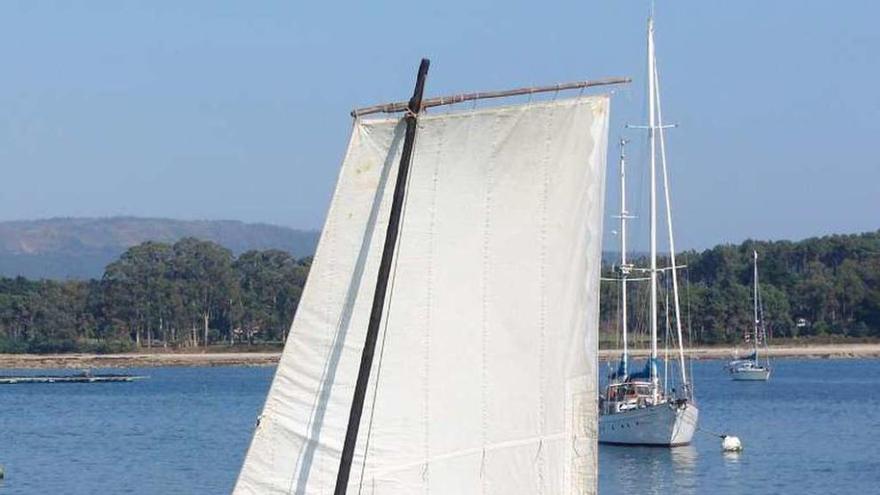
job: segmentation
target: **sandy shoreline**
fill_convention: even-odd
[[[141,368],[183,366],[196,367],[223,366],[275,366],[280,356],[280,352],[225,352],[221,353],[139,353],[98,355],[90,354],[57,354],[41,355],[19,354],[0,354],[0,369],[47,369],[124,368]],[[770,348],[769,353],[772,357],[803,358],[880,358],[880,343],[874,344],[839,344],[800,346],[779,346]],[[687,354],[697,359],[728,359],[735,353],[733,347],[693,348]],[[621,352],[616,350],[600,350],[600,359],[604,360],[616,358]],[[633,351],[633,356],[643,356],[647,354],[646,350]]]
[[[822,344],[798,346],[787,345],[783,346],[771,346],[767,353],[770,357],[787,358],[880,358],[880,343],[860,343],[858,344]],[[696,359],[728,359],[735,355],[736,349],[729,347],[712,347],[710,348],[696,348],[688,350],[686,354]],[[607,359],[614,358],[620,354],[620,350],[600,350],[600,359]],[[644,348],[630,353],[636,356],[643,357],[648,355],[649,351]],[[748,353],[747,349],[739,348],[739,355],[743,356]]]
[[[228,353],[137,353],[115,354],[49,354],[45,355],[23,354],[0,354],[0,369],[53,369],[118,368],[141,368],[182,366],[195,367],[226,366],[275,366],[280,356],[280,352]]]

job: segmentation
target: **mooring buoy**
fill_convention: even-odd
[[[725,452],[739,452],[743,450],[742,444],[739,438],[735,436],[729,435],[722,435],[722,450]]]

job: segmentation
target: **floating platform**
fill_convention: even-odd
[[[146,376],[131,375],[123,374],[93,374],[89,372],[72,375],[42,375],[0,376],[0,384],[23,384],[46,383],[108,383],[131,382],[147,378]]]

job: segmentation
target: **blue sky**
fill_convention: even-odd
[[[427,94],[503,88],[614,75],[633,75],[635,83],[614,96],[612,140],[624,133],[640,141],[623,123],[643,121],[644,32],[648,1],[632,0],[553,2],[361,2],[97,1],[8,1],[0,2],[0,86],[0,220],[64,216],[136,215],[259,221],[304,228],[320,228],[348,135],[351,107],[407,98],[419,57],[433,59]],[[702,247],[749,238],[794,239],[834,232],[854,232],[880,229],[880,161],[876,137],[880,132],[880,31],[876,27],[880,3],[872,1],[744,0],[657,1],[657,40],[666,118],[681,125],[668,136],[679,247]],[[645,170],[633,148],[633,195],[644,190],[636,183]],[[609,181],[609,206],[616,205],[616,181]],[[644,246],[643,225],[636,225],[635,246]],[[646,201],[633,199],[634,209],[645,218]]]

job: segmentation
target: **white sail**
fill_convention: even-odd
[[[550,495],[596,493],[596,455],[598,284],[600,267],[609,99],[604,95],[420,117],[399,242],[350,479],[348,494],[445,494]],[[279,366],[235,488],[235,494],[332,494],[370,311],[403,137],[403,121],[357,119],[311,271]]]

